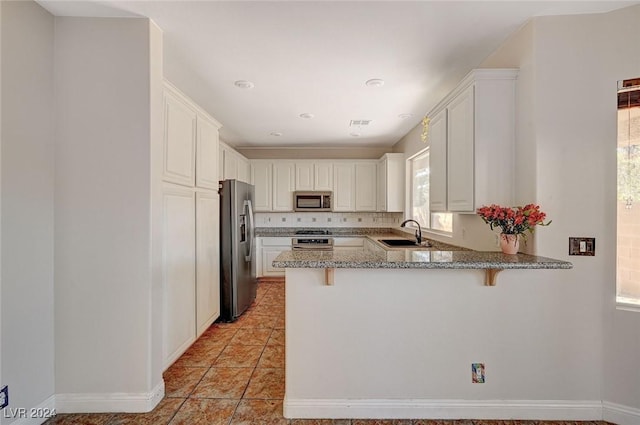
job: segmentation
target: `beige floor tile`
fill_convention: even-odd
[[[278,399],[282,400],[284,396],[284,390],[285,378],[284,369],[274,368],[256,368],[252,376],[243,398],[248,399]]]
[[[224,368],[212,367],[205,375],[196,388],[191,397],[196,398],[219,398],[240,399],[245,391],[251,376],[253,372],[253,368]]]
[[[177,366],[206,367],[210,367],[226,346],[225,343],[216,342],[208,343],[198,339],[174,364]]]
[[[203,333],[196,343],[200,341],[205,341],[208,343],[214,343],[222,344],[227,343],[234,336],[237,331],[238,327],[233,324],[235,323],[222,323],[220,324],[214,324]]]
[[[273,329],[276,318],[273,316],[254,314],[249,313],[242,316],[236,321],[237,325],[241,328],[262,328]]]
[[[252,400],[242,399],[239,404],[230,425],[254,425],[258,424],[285,425],[290,422],[282,416],[283,408],[283,400]]]
[[[375,419],[371,420],[371,419],[366,420],[356,419],[351,420],[351,425],[409,425],[413,424],[411,420],[379,420]]]
[[[221,399],[193,399],[189,398],[183,405],[170,423],[172,425],[227,425],[233,414],[239,400]]]
[[[112,419],[108,422],[108,425],[165,425],[169,423],[185,400],[181,398],[167,398],[165,397],[152,412],[136,414],[115,414]]]
[[[214,363],[214,367],[240,367],[244,368],[249,367],[255,367],[262,352],[264,347],[260,346],[232,345],[228,345],[219,356]]]
[[[282,317],[278,317],[274,323],[274,329],[285,329],[285,320],[284,316]]]
[[[294,419],[290,421],[290,425],[351,425],[351,419]]]
[[[285,333],[284,329],[274,329],[267,343],[269,345],[284,345],[285,343]]]
[[[166,397],[172,397],[185,398],[189,395],[206,372],[208,368],[179,366],[174,364],[163,374],[163,376],[165,383],[165,391]]]
[[[285,349],[283,345],[268,344],[265,348],[257,365],[258,368],[285,368]]]
[[[229,344],[238,345],[257,345],[264,346],[267,342],[271,334],[272,330],[271,328],[242,328],[238,330],[238,331],[230,341]]]
[[[44,423],[47,425],[107,425],[113,416],[113,414],[58,414]]]

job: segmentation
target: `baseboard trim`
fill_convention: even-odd
[[[640,424],[640,409],[630,407],[605,401],[603,404],[603,420],[620,425],[636,425]]]
[[[54,394],[33,408],[20,410],[16,409],[12,409],[8,407],[2,410],[2,418],[16,418],[12,425],[39,425],[43,423],[53,416],[54,416],[56,412],[55,408],[56,398]]]
[[[109,393],[87,394],[58,394],[55,398],[57,413],[90,413],[113,412],[142,413],[151,412],[164,396],[164,381],[161,381],[150,393]]]
[[[533,420],[602,420],[602,401],[559,401],[517,400],[513,401],[503,400],[476,401],[458,400],[433,400],[391,399],[387,400],[309,399],[292,399],[285,397],[284,404],[284,417],[289,418],[312,418],[333,419],[344,418],[367,419],[485,419],[506,420],[510,419]]]

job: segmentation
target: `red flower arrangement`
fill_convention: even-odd
[[[483,206],[477,209],[476,213],[489,225],[492,231],[496,227],[500,227],[503,234],[510,234],[526,236],[525,231],[533,233],[535,225],[547,226],[552,222],[543,223],[547,215],[540,210],[540,206],[533,204],[529,204],[522,207],[504,207],[494,204],[489,206]]]

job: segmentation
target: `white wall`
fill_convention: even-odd
[[[118,393],[127,395],[134,403],[125,409],[140,409],[152,389],[162,384],[158,342],[161,313],[157,308],[159,290],[158,245],[152,234],[160,222],[151,206],[157,204],[157,187],[153,186],[157,167],[161,110],[160,89],[161,62],[158,30],[146,19],[57,18],[55,36],[56,109],[58,126],[56,137],[55,295],[56,299],[56,391],[64,407],[71,410],[122,410],[123,405],[111,405],[105,400],[109,394]],[[92,394],[102,403],[82,405],[77,398],[78,394]]]
[[[616,84],[618,80],[637,77],[640,72],[639,37],[640,6],[605,14],[537,18],[511,37],[479,67],[520,67],[518,80],[516,162],[517,203],[538,202],[553,221],[550,227],[536,230],[535,249],[537,254],[572,261],[574,270],[553,272],[544,279],[553,285],[540,287],[536,294],[544,300],[537,307],[543,320],[556,336],[548,338],[538,349],[543,353],[565,353],[548,364],[564,381],[584,383],[575,396],[602,400],[631,408],[636,416],[609,416],[618,423],[637,423],[640,413],[640,369],[636,366],[640,353],[640,312],[615,311],[615,208]],[[568,236],[591,236],[597,239],[596,257],[568,257]],[[472,222],[472,217],[457,216],[454,225],[467,222],[467,232],[485,224]],[[411,154],[416,148],[417,142],[405,140],[393,149]],[[531,284],[534,274],[521,277],[515,284]],[[585,382],[581,374],[588,370],[591,378]],[[507,284],[508,275],[500,276],[501,284]]]
[[[2,384],[9,384],[11,408],[32,408],[50,399],[54,392],[54,252],[54,181],[53,138],[54,129],[53,112],[53,47],[54,18],[34,2],[1,2],[1,26],[2,38],[2,149],[1,158],[2,230],[1,247],[2,257],[1,356]],[[10,423],[14,420],[6,409],[3,413],[2,423]]]

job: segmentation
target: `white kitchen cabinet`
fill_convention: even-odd
[[[164,358],[166,368],[174,361],[196,340],[196,269],[195,210],[196,206],[194,189],[166,183],[162,187],[163,256],[164,260],[163,269],[164,307]]]
[[[429,195],[430,211],[435,212],[442,212],[447,211],[447,113],[447,109],[444,109],[431,119],[428,138],[429,144],[429,155],[430,161],[429,166],[430,170],[429,175]]]
[[[275,161],[273,164],[273,183],[272,187],[273,193],[273,211],[293,211],[293,192],[295,184],[295,163],[288,161]]]
[[[223,180],[238,179],[238,160],[237,156],[234,151],[226,147],[221,150],[223,157]]]
[[[315,175],[314,170],[314,166],[313,162],[299,161],[295,163],[295,190],[300,191],[311,191],[315,189],[314,181]]]
[[[218,134],[220,125],[202,114],[197,114],[197,132],[196,155],[196,186],[200,188],[206,188],[216,190],[218,189],[218,171],[219,139]]]
[[[315,162],[307,161],[295,161],[295,190],[300,191],[333,191],[333,164],[329,161],[321,161],[323,160]]]
[[[273,170],[272,162],[268,161],[252,161],[251,166],[251,184],[253,184],[255,189],[254,200],[254,211],[258,212],[265,211],[272,211],[272,168]]]
[[[164,124],[163,157],[163,173],[162,177],[164,181],[170,182],[187,186],[193,186],[195,182],[195,161],[197,112],[180,95],[167,86],[164,92]]]
[[[402,212],[404,208],[405,177],[404,154],[400,153],[387,153],[377,162],[377,211],[396,212]]]
[[[246,183],[250,183],[251,179],[250,162],[245,158],[238,153],[238,167],[237,178],[238,180]]]
[[[323,191],[333,191],[333,163],[329,161],[318,161],[314,163],[314,190]]]
[[[365,237],[334,237],[334,251],[360,251],[364,250]]]
[[[197,338],[220,316],[220,271],[219,267],[220,253],[219,248],[220,244],[219,235],[219,196],[217,192],[210,191],[197,191],[196,196],[196,333]]]
[[[372,161],[365,162],[357,162],[355,165],[355,211],[376,211],[376,197],[377,175],[377,163]]]
[[[273,267],[272,262],[281,252],[291,250],[291,238],[287,237],[260,237],[256,239],[257,253],[256,257],[258,262],[257,267],[257,277],[270,276],[285,276],[285,270],[283,269]]]
[[[355,165],[351,162],[341,162],[333,164],[333,180],[334,184],[333,197],[333,211],[355,211]]]
[[[441,146],[430,152],[430,163],[445,161],[447,165],[446,176],[446,194],[447,211],[455,212],[472,213],[481,205],[494,203],[504,205],[512,205],[514,197],[515,85],[518,70],[513,69],[476,69],[469,73],[461,83],[427,115],[435,118],[446,109],[446,155],[444,159]],[[433,176],[429,183],[442,190],[442,177]],[[438,194],[437,201],[442,202],[443,197]]]

